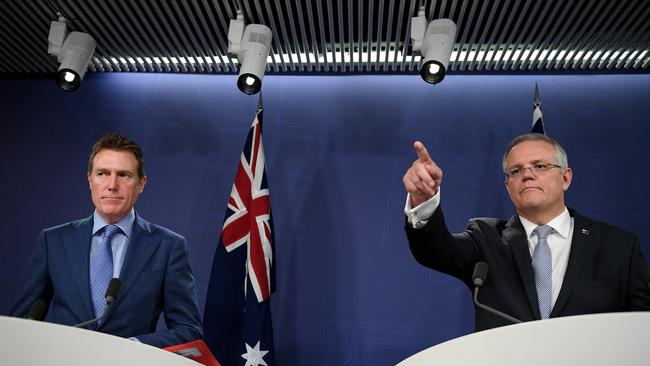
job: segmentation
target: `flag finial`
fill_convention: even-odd
[[[538,85],[539,84],[535,83],[535,90],[533,108],[533,117],[531,133],[538,133],[546,135],[543,121],[543,117],[541,109],[541,100]]]

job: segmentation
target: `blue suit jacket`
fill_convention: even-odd
[[[479,294],[479,301],[523,321],[540,319],[540,315],[532,265],[526,234],[518,215],[506,220],[487,218],[471,219],[465,232],[451,235],[446,225],[440,206],[423,228],[415,229],[407,224],[406,229],[411,251],[418,262],[428,267],[459,278],[473,290],[472,275],[476,261],[485,261],[489,266],[488,277]],[[650,310],[650,292],[641,281],[640,272],[646,265],[636,236],[619,228],[581,216],[576,211],[569,209],[570,214],[574,219],[574,228],[568,265],[559,295],[549,317],[555,317],[594,313]],[[511,324],[502,318],[477,308],[476,313],[476,331]]]
[[[129,245],[120,274],[122,285],[102,324],[93,328],[98,331],[124,337],[135,337],[142,342],[159,348],[187,342],[203,337],[193,275],[188,261],[186,240],[181,236],[160,226],[148,222],[136,215]],[[89,286],[89,259],[93,218],[91,217],[43,230],[40,235],[30,265],[30,270],[22,294],[11,312],[13,316],[25,317],[32,303],[41,298],[51,304],[46,320],[56,323],[72,325],[94,318]],[[155,331],[160,312],[164,312],[167,330]]]

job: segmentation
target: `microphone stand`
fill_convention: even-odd
[[[107,314],[110,303],[107,303],[99,317],[74,325],[73,327],[81,328],[85,328],[86,326],[91,325],[98,322],[103,319],[106,315]]]
[[[81,328],[98,322],[102,320],[107,314],[109,307],[113,303],[122,284],[120,278],[112,278],[110,281],[105,294],[106,304],[101,314],[97,318],[86,321],[79,324],[74,325],[73,327]]]
[[[474,302],[478,307],[491,313],[506,319],[513,323],[521,323],[522,321],[511,316],[501,312],[497,310],[487,306],[479,302],[477,296],[478,296],[479,286],[476,286],[474,290]]]

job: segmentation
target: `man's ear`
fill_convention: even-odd
[[[563,182],[563,190],[566,191],[567,191],[572,181],[572,169],[568,167],[566,168],[565,168],[562,174]]]
[[[147,176],[143,176],[140,180],[139,184],[140,186],[139,192],[140,194],[144,192],[143,191],[147,181]]]

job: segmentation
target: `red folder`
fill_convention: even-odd
[[[199,339],[194,341],[183,344],[167,347],[163,349],[180,355],[191,359],[197,362],[207,366],[220,366],[219,362],[216,359],[212,354],[207,346],[203,340]]]

